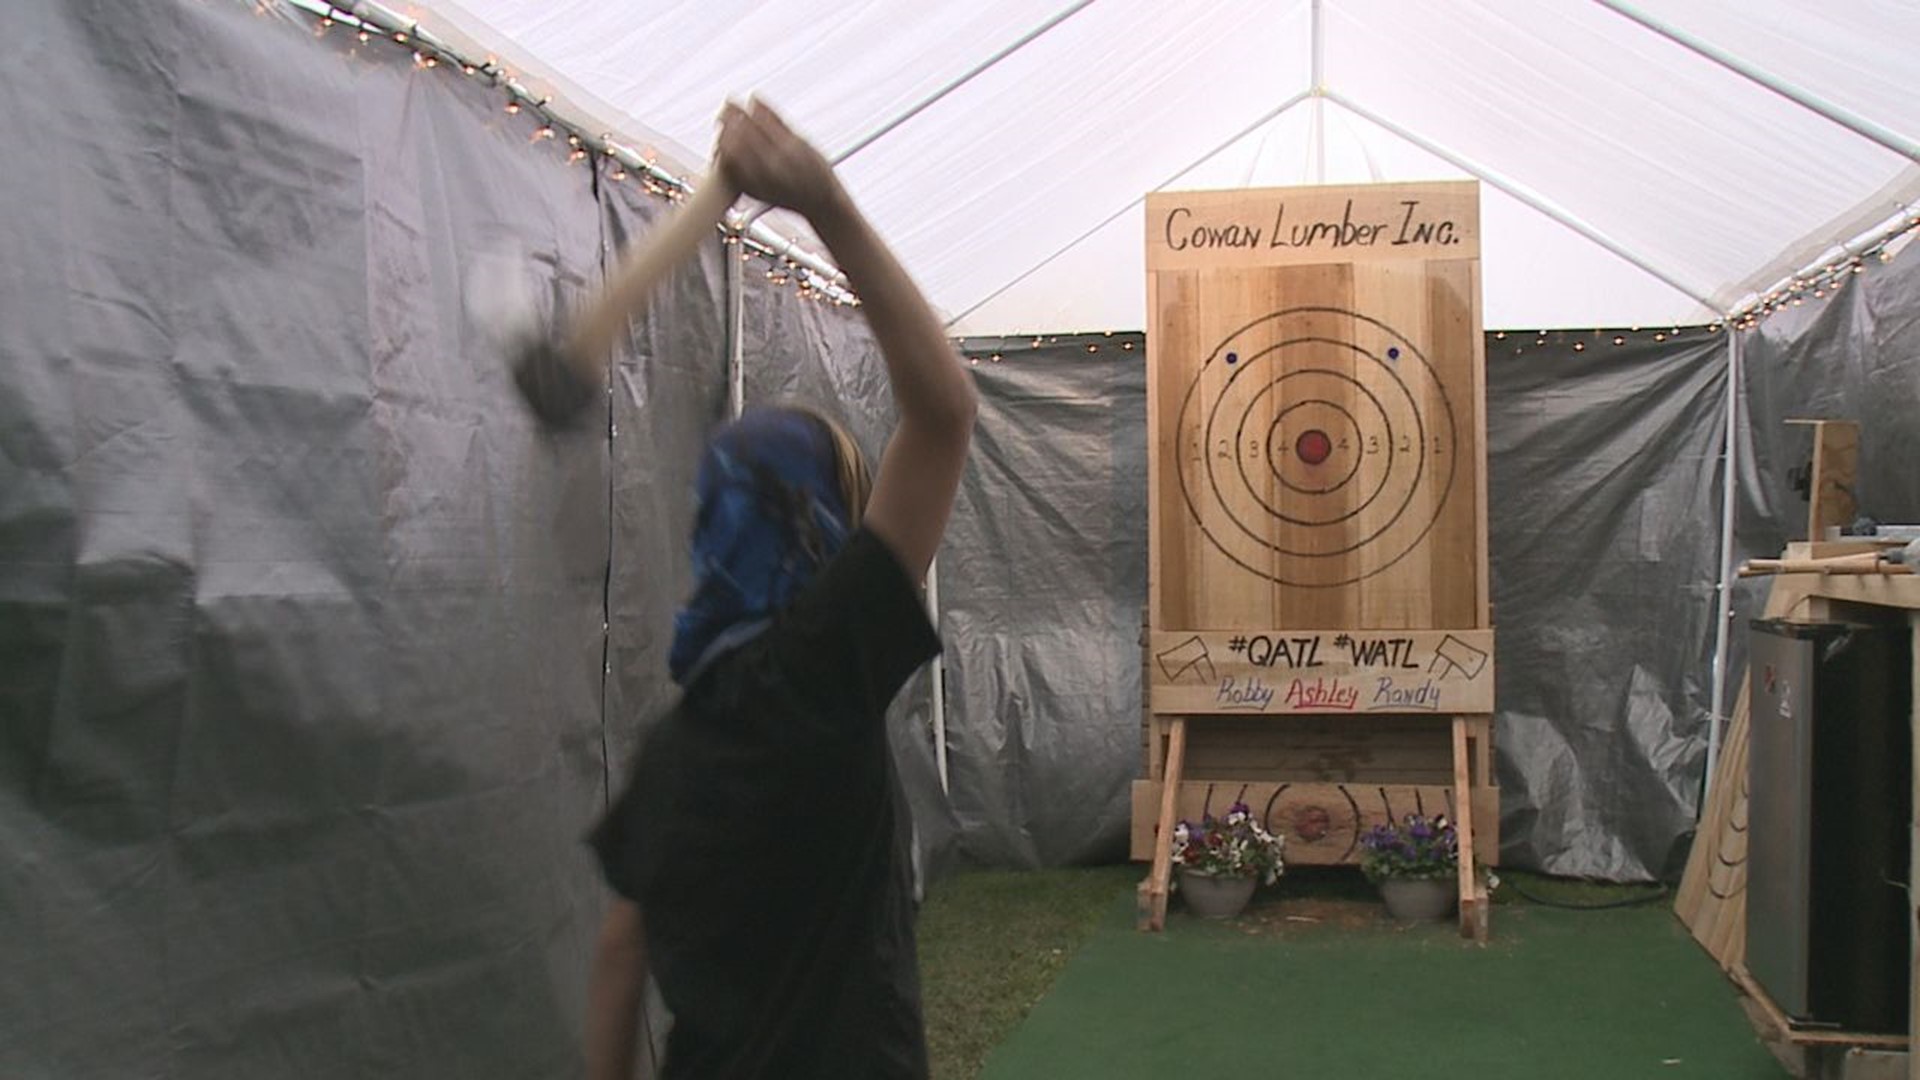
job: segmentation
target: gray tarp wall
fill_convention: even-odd
[[[1647,330],[1615,348],[1608,333],[1488,336],[1491,585],[1499,635],[1498,742],[1505,862],[1560,873],[1632,880],[1657,877],[1693,818],[1704,759],[1717,542],[1717,459],[1724,429],[1724,338],[1701,327],[1658,343]],[[1141,773],[1139,627],[1146,589],[1146,466],[1143,352],[1140,335],[968,340],[986,401],[973,463],[943,562],[943,613],[956,694],[948,730],[954,761],[952,798],[967,855],[983,861],[1027,863],[1124,856],[1128,783]]]
[[[1568,875],[1633,881],[1677,877],[1691,839],[1705,763],[1718,580],[1728,349],[1724,329],[1696,328],[1488,334],[1489,520],[1493,600],[1500,650],[1497,757],[1503,796],[1503,862]],[[1126,782],[1139,773],[1137,615],[1145,599],[1145,460],[1139,335],[969,340],[986,403],[975,455],[947,553],[944,619],[954,677],[949,736],[963,853],[978,861],[1029,864],[1123,853]],[[1855,418],[1864,424],[1860,509],[1884,522],[1920,523],[1920,472],[1913,468],[1920,403],[1920,262],[1910,253],[1886,265],[1873,258],[1838,291],[1787,309],[1744,333],[1735,559],[1772,555],[1803,534],[1806,506],[1786,475],[1806,462],[1810,438],[1787,417]],[[1744,667],[1746,620],[1764,599],[1764,578],[1739,583],[1729,653],[1728,708]]]
[[[604,188],[480,82],[415,67],[406,48],[234,2],[172,3],[130,19],[123,4],[75,0],[15,10],[0,44],[0,130],[13,146],[0,234],[0,672],[0,1077],[576,1076],[587,958],[605,894],[580,838],[617,786],[644,724],[673,698],[662,663],[673,609],[685,591],[691,480],[704,436],[727,414],[725,296],[729,258],[717,242],[678,275],[620,355],[608,412],[588,431],[545,434],[521,410],[490,327],[504,284],[577,294],[600,276],[601,251],[642,233],[662,205],[631,183]],[[858,319],[747,275],[748,352],[772,379],[835,373],[863,438],[879,439],[877,362]],[[942,820],[925,745],[902,756],[926,824]],[[904,696],[898,724],[924,727],[925,697]]]
[[[1808,429],[1788,425],[1788,419],[1849,419],[1862,423],[1862,442],[1856,491],[1859,512],[1884,523],[1920,524],[1920,254],[1909,247],[1889,264],[1872,257],[1837,293],[1784,308],[1741,338],[1745,410],[1735,539],[1738,558],[1777,556],[1786,542],[1806,539],[1807,502],[1792,486],[1789,471],[1806,466],[1812,442]],[[1764,605],[1768,578],[1744,580],[1736,591],[1736,642]]]

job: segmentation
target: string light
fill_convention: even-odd
[[[512,71],[500,65],[498,58],[490,54],[480,65],[420,31],[417,20],[403,26],[377,25],[364,15],[352,15],[333,5],[312,4],[307,10],[320,12],[315,21],[315,36],[321,36],[339,21],[356,28],[358,42],[368,44],[376,33],[408,48],[417,69],[436,69],[443,58],[465,76],[484,75],[506,91],[505,114],[516,117],[529,105],[539,114],[540,123],[529,142],[554,139],[564,132],[570,150],[566,161],[570,164],[590,160],[598,149],[613,161],[606,178],[619,183],[629,179],[629,163],[642,170],[637,178],[647,193],[676,204],[685,202],[692,188],[684,181],[670,176],[659,167],[659,151],[654,147],[616,149],[612,132],[602,132],[597,143],[590,142],[585,132],[551,112],[552,95],[535,97],[517,82]],[[837,272],[825,273],[790,256],[776,252],[756,240],[728,232],[721,236],[723,243],[739,245],[743,263],[763,255],[772,265],[767,279],[780,286],[793,285],[799,298],[828,302],[837,307],[861,307],[861,300],[844,286]]]
[[[1584,342],[1575,342],[1573,345],[1573,350],[1577,352],[1584,351],[1585,347]]]

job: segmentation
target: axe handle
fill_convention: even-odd
[[[1864,574],[1904,574],[1912,572],[1907,566],[1884,562],[1876,552],[1820,559],[1753,559],[1740,568],[1740,576],[1752,576],[1775,573]]]
[[[595,384],[603,379],[614,345],[632,317],[643,311],[654,289],[717,228],[737,198],[739,192],[716,172],[672,213],[664,225],[653,233],[619,268],[596,298],[582,311],[562,353],[588,383]]]

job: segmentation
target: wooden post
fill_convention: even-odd
[[[1841,527],[1851,524],[1857,509],[1854,491],[1860,442],[1860,425],[1855,421],[1837,420],[1789,419],[1788,424],[1812,427],[1813,443],[1811,458],[1807,541],[1816,543],[1826,539],[1825,530],[1829,527]]]
[[[1458,872],[1461,935],[1485,943],[1488,935],[1488,914],[1485,909],[1486,899],[1481,891],[1475,857],[1472,771],[1468,735],[1469,718],[1456,715],[1452,720],[1452,732],[1456,819],[1455,824],[1458,841]]]
[[[1171,841],[1176,822],[1178,793],[1183,771],[1187,732],[1187,718],[1177,716],[1170,719],[1165,771],[1161,777],[1162,787],[1151,874],[1143,886],[1142,904],[1139,914],[1139,928],[1156,931],[1163,929],[1169,899],[1171,876]]]

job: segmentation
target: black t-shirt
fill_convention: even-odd
[[[664,1075],[675,1078],[923,1078],[928,1075],[913,927],[909,815],[886,738],[885,711],[906,680],[940,648],[915,586],[887,546],[860,530],[762,635],[710,666],[648,736],[623,796],[590,838],[612,887],[642,908],[650,968],[674,1017]]]

